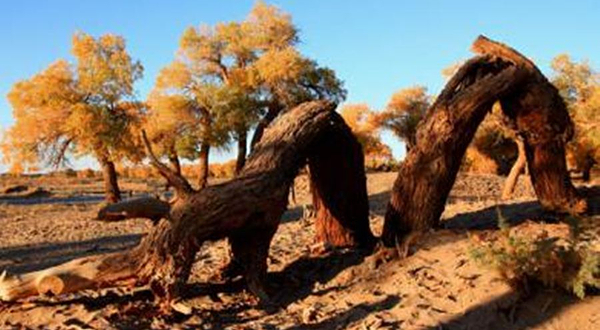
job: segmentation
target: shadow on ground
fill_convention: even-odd
[[[570,306],[581,302],[581,300],[572,295],[558,289],[549,289],[545,288],[540,285],[534,285],[531,289],[529,294],[520,295],[514,291],[505,294],[482,304],[473,307],[461,314],[462,315],[443,322],[436,327],[438,329],[490,329],[514,330],[529,329],[543,324],[558,315]],[[577,324],[571,324],[574,330],[578,328]],[[599,297],[587,297],[586,299],[598,299]]]
[[[38,270],[56,265],[73,259],[91,255],[114,252],[130,248],[138,244],[142,236],[141,234],[128,234],[130,235],[108,236],[88,240],[62,243],[49,243],[8,247],[0,249],[0,269],[4,270],[15,275]]]

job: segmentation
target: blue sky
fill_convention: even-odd
[[[532,58],[546,73],[551,59],[557,54],[567,52],[577,60],[587,58],[594,67],[600,66],[600,1],[458,1],[411,1],[273,0],[266,3],[274,4],[291,14],[301,33],[301,48],[302,53],[335,70],[349,91],[347,103],[365,102],[377,109],[382,108],[395,90],[417,84],[426,85],[432,93],[437,93],[444,84],[440,71],[451,64],[471,56],[468,48],[479,33],[507,43]],[[154,83],[158,70],[172,60],[181,34],[187,26],[243,19],[254,4],[254,0],[138,1],[66,1],[62,0],[46,1],[4,1],[0,15],[0,93],[0,129],[12,125],[12,111],[5,97],[14,82],[29,77],[59,58],[70,58],[71,35],[78,30],[97,36],[108,32],[124,35],[131,55],[141,61],[145,68],[144,77],[137,86],[140,98],[144,97]],[[387,133],[384,138],[392,147],[396,156],[402,156],[404,147]],[[217,161],[229,158],[231,154],[223,153],[212,158]],[[89,160],[74,162],[78,167],[91,165]],[[6,168],[0,165],[0,173]]]

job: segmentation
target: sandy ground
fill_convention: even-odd
[[[226,284],[215,280],[219,268],[226,263],[228,251],[225,242],[206,243],[198,254],[188,291],[182,303],[192,308],[191,315],[160,316],[152,303],[152,297],[147,289],[113,289],[75,294],[57,298],[39,297],[18,303],[0,303],[0,329],[147,329],[206,329],[221,328],[244,329],[575,329],[600,329],[600,296],[593,295],[581,300],[556,289],[533,288],[528,296],[518,295],[493,272],[479,266],[467,257],[471,244],[468,234],[496,231],[498,211],[520,230],[565,230],[565,225],[557,224],[554,216],[544,213],[536,202],[527,178],[521,179],[513,200],[505,202],[498,201],[503,178],[491,175],[461,175],[454,187],[443,216],[444,229],[437,230],[422,241],[418,251],[406,259],[383,262],[377,256],[363,256],[347,251],[337,251],[322,255],[311,254],[314,238],[313,219],[303,217],[303,206],[310,203],[306,177],[298,177],[296,184],[295,195],[271,245],[268,278],[274,306],[260,310],[240,279]],[[120,250],[134,246],[152,226],[148,220],[131,220],[115,223],[93,221],[100,200],[101,181],[91,179],[66,182],[43,180],[31,184],[49,191],[51,195],[0,199],[0,269],[7,269],[9,273],[21,273],[38,269],[86,255]],[[381,229],[383,216],[395,173],[374,173],[368,175],[372,228],[378,234]],[[161,193],[159,182],[146,183],[138,181],[125,183],[123,187],[133,195]],[[594,202],[591,220],[599,220],[598,204]]]

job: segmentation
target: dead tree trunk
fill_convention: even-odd
[[[364,163],[364,157],[361,146],[352,133],[344,126],[340,125],[340,130],[331,130],[325,134],[310,147],[309,166],[313,203],[316,213],[316,225],[317,239],[326,245],[334,247],[361,247],[365,249],[371,249],[375,242],[369,227],[369,210]]]
[[[565,164],[564,145],[571,135],[572,125],[564,104],[557,91],[530,61],[509,47],[493,42],[483,36],[474,42],[473,49],[483,55],[466,62],[448,83],[418,128],[416,144],[408,154],[400,169],[392,191],[392,195],[386,214],[382,239],[387,246],[403,245],[405,253],[412,239],[433,227],[437,226],[466,148],[472,139],[477,127],[496,100],[500,100],[505,114],[516,122],[517,129],[524,138],[531,178],[541,204],[548,209],[572,212],[580,212],[585,209],[585,202],[579,198],[569,179]]]
[[[198,188],[201,189],[206,187],[208,183],[209,171],[209,161],[210,145],[206,144],[207,143],[202,143],[200,148],[199,157],[199,171],[198,184]]]
[[[83,258],[38,272],[6,278],[0,282],[0,300],[13,300],[38,293],[51,292],[58,294],[89,288],[118,285],[124,281],[135,280],[137,284],[149,283],[154,292],[167,301],[177,295],[188,278],[195,254],[203,242],[227,237],[232,244],[233,254],[243,267],[243,273],[250,289],[260,297],[265,297],[262,280],[266,270],[266,260],[271,239],[286,208],[290,186],[299,169],[306,164],[316,143],[333,131],[351,132],[343,120],[335,111],[335,105],[327,102],[311,102],[299,106],[287,113],[268,129],[250,157],[239,177],[223,184],[211,186],[195,192],[186,180],[158,161],[153,155],[145,138],[152,163],[170,182],[177,190],[177,198],[172,204],[166,221],[162,221],[143,240],[136,248],[123,252]],[[369,229],[368,224],[357,224],[360,218],[353,218],[353,222],[348,231],[357,236],[354,241],[360,242],[372,234],[356,233],[357,228]],[[335,148],[352,150],[355,139],[340,139]],[[339,179],[364,180],[364,172],[358,172]],[[339,169],[348,159],[339,159],[330,165]],[[344,208],[349,206],[345,203],[332,213],[349,214]],[[330,191],[323,190],[323,201],[337,200],[327,195]],[[348,196],[361,196],[363,192],[348,192]]]
[[[519,177],[525,168],[527,163],[526,153],[525,149],[525,145],[523,141],[520,137],[517,137],[513,140],[516,142],[518,149],[518,156],[509,173],[505,181],[501,197],[504,200],[509,199],[511,196],[516,186]]]
[[[114,163],[106,156],[102,156],[98,158],[98,159],[102,169],[104,184],[105,196],[105,200],[109,203],[113,203],[118,202],[121,198],[120,190],[118,185],[118,181],[117,174]]]
[[[416,144],[411,149],[402,164],[392,190],[391,198],[386,213],[382,238],[385,246],[409,245],[411,240],[407,235],[421,233],[437,225],[444,208],[448,195],[454,182],[464,154],[476,131],[479,124],[490,110],[497,97],[518,88],[526,76],[523,71],[502,60],[484,56],[467,61],[448,83],[428,112],[422,123],[418,126]]]
[[[565,104],[558,91],[532,62],[521,54],[509,47],[480,36],[474,43],[472,48],[475,52],[502,58],[522,68],[528,73],[529,77],[522,88],[512,93],[499,98],[505,115],[512,121],[519,134],[524,140],[528,167],[531,180],[538,199],[543,207],[551,211],[571,213],[582,213],[587,210],[587,202],[579,196],[570,179],[566,164],[565,145],[573,137],[573,125]]]

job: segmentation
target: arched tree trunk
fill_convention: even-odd
[[[505,200],[510,198],[516,186],[519,177],[526,167],[527,161],[525,149],[525,145],[523,141],[520,137],[517,137],[513,140],[516,142],[518,149],[518,156],[509,173],[505,181],[502,193],[501,198]]]
[[[118,184],[118,179],[117,174],[114,163],[106,156],[99,156],[98,160],[102,169],[104,184],[105,196],[105,200],[109,203],[113,203],[118,202],[121,198],[120,190]]]
[[[311,102],[299,106],[287,113],[268,129],[252,154],[239,177],[225,183],[194,191],[186,180],[159,162],[148,147],[152,163],[171,183],[177,190],[177,197],[164,217],[170,221],[161,221],[142,241],[138,246],[129,251],[77,259],[65,264],[37,272],[0,279],[0,300],[13,300],[39,293],[51,292],[58,294],[91,288],[114,285],[135,279],[138,284],[149,284],[155,293],[167,301],[178,295],[188,278],[197,250],[204,241],[229,237],[235,259],[243,266],[243,273],[250,289],[260,297],[265,297],[262,282],[266,269],[266,260],[271,239],[286,208],[289,190],[298,171],[312,156],[312,148],[332,131],[351,132],[340,116],[335,110],[335,105],[327,102]],[[357,227],[369,231],[368,218],[354,217],[348,231],[357,236],[354,241],[362,241],[362,237],[372,237],[372,233],[356,233]],[[351,148],[356,142],[351,135],[343,134],[349,139],[339,138],[336,148]],[[357,208],[346,204],[338,205],[332,214],[351,214],[345,207]],[[364,179],[364,171],[353,173],[347,172],[349,180]],[[327,164],[339,169],[348,159],[331,160]],[[337,200],[327,195],[329,191],[323,190],[323,200]],[[364,192],[347,192],[348,196],[361,196]]]
[[[210,145],[206,143],[202,143],[200,148],[199,157],[198,155],[199,164],[198,185],[199,189],[205,188],[208,184],[209,170],[209,161]]]
[[[410,151],[402,165],[394,185],[386,214],[382,239],[387,246],[403,246],[405,252],[413,239],[433,227],[437,226],[466,148],[472,139],[477,127],[496,100],[500,100],[505,114],[515,122],[515,126],[524,139],[531,178],[540,203],[547,209],[566,212],[583,212],[586,207],[585,201],[580,198],[571,183],[566,168],[564,145],[572,135],[572,125],[564,104],[557,91],[531,62],[513,49],[480,36],[473,45],[473,49],[482,55],[467,62],[448,83],[418,128],[416,144]]]
[[[237,132],[238,151],[237,155],[236,162],[235,174],[238,175],[241,171],[244,166],[246,161],[247,147],[247,137],[248,133],[246,129],[244,129]]]
[[[382,238],[385,245],[390,247],[404,245],[405,251],[410,241],[410,234],[424,232],[437,225],[444,208],[446,200],[454,182],[464,154],[476,131],[479,124],[490,110],[496,98],[517,88],[524,80],[525,76],[524,72],[504,61],[483,56],[467,61],[448,83],[429,110],[426,116],[418,127],[416,143],[411,149],[402,164],[392,190],[391,198],[386,213]]]

